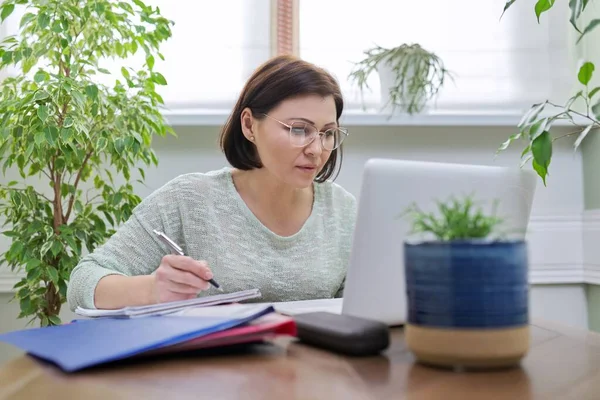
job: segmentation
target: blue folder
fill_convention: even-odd
[[[187,341],[205,335],[239,326],[274,311],[272,305],[256,309],[256,313],[239,318],[221,317],[154,316],[134,319],[110,318],[79,320],[63,325],[14,331],[0,335],[0,340],[25,350],[29,354],[54,363],[67,373],[109,362],[127,358],[155,349]]]

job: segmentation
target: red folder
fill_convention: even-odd
[[[232,345],[265,341],[280,335],[292,336],[296,336],[297,333],[295,321],[290,317],[275,313],[271,313],[252,321],[246,325],[210,334],[196,338],[180,343],[160,348],[144,353],[146,355],[150,355],[208,348],[222,347]]]

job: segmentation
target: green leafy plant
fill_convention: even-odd
[[[0,16],[3,21],[24,5],[18,34],[4,39],[0,45],[0,68],[14,66],[20,73],[2,80],[0,88],[0,155],[5,176],[7,169],[17,172],[21,179],[0,186],[0,213],[8,229],[2,233],[11,239],[11,244],[0,260],[14,271],[22,271],[26,275],[13,287],[16,291],[14,298],[20,302],[20,318],[31,317],[30,323],[37,319],[42,326],[60,324],[59,311],[66,298],[66,283],[84,250],[90,252],[113,234],[116,226],[128,219],[140,199],[133,191],[131,172],[139,172],[139,182],[145,179],[143,165],[157,165],[157,158],[151,147],[152,135],[164,136],[173,130],[166,125],[160,110],[163,100],[156,90],[156,85],[166,85],[166,79],[153,68],[156,56],[163,57],[158,46],[171,36],[171,22],[160,15],[159,9],[148,6],[141,1],[77,0],[5,0],[0,7]],[[125,59],[142,52],[146,63],[138,69],[121,67],[121,76],[108,86],[97,77],[110,72],[104,68],[107,59]],[[117,173],[122,180],[119,184],[112,175]]]
[[[437,240],[444,241],[471,239],[485,239],[490,237],[495,231],[498,226],[503,223],[502,219],[496,216],[497,201],[494,203],[493,210],[490,214],[486,214],[481,207],[477,207],[472,196],[466,196],[462,199],[458,199],[453,196],[445,201],[436,201],[438,212],[428,212],[424,211],[415,203],[412,204],[400,215],[411,218],[411,234],[422,234],[427,233],[433,235]]]
[[[595,69],[595,64],[586,60],[579,68],[577,74],[578,81],[581,85],[580,90],[563,104],[557,104],[547,100],[532,105],[522,118],[518,125],[518,132],[510,136],[499,148],[497,153],[507,149],[513,141],[520,139],[526,143],[521,155],[521,168],[530,161],[533,168],[542,179],[545,186],[552,157],[554,141],[566,137],[578,135],[574,143],[574,150],[578,149],[582,142],[591,131],[600,127],[600,87],[591,87],[590,83]],[[583,38],[600,25],[600,19],[592,19],[585,28],[580,29],[579,21],[589,2],[588,0],[569,0],[571,26],[578,32],[578,44]],[[556,120],[567,120],[576,127],[574,131],[553,138],[551,127]],[[538,24],[543,13],[548,11],[555,5],[555,0],[537,0],[534,9]],[[514,4],[517,0],[508,0],[505,5],[502,15]],[[583,110],[575,108],[582,103]]]
[[[364,51],[366,57],[355,65],[348,78],[351,82],[357,84],[362,94],[365,89],[369,89],[367,82],[369,76],[383,66],[389,66],[392,70],[394,78],[394,83],[389,89],[389,100],[385,103],[384,108],[391,104],[394,112],[397,107],[411,115],[422,111],[428,101],[437,97],[447,78],[452,79],[452,74],[446,69],[442,60],[434,53],[427,51],[418,44],[403,44],[390,49],[377,46]]]

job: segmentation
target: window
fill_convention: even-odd
[[[347,79],[354,63],[362,60],[363,51],[376,44],[391,48],[402,43],[417,43],[438,54],[455,77],[454,82],[448,81],[437,98],[437,110],[455,112],[523,111],[533,103],[547,98],[562,101],[576,82],[572,60],[568,2],[556,2],[552,9],[542,15],[541,24],[537,23],[531,2],[517,1],[500,20],[505,0],[436,0],[422,1],[400,0],[357,0],[353,2],[341,0],[233,0],[208,1],[187,0],[145,0],[148,4],[159,6],[163,15],[175,22],[173,37],[161,47],[166,61],[156,59],[155,69],[165,76],[169,85],[158,88],[169,110],[230,110],[245,82],[255,68],[274,54],[293,53],[324,67],[335,75],[341,84],[348,110],[362,111],[363,104],[373,112],[381,108],[378,74],[372,74],[369,82],[371,89],[362,98],[358,89]],[[16,15],[1,27],[5,34],[14,34],[20,17]],[[106,66],[119,77],[122,59]]]
[[[448,69],[454,72],[455,80],[445,84],[437,101],[437,110],[460,111],[521,110],[544,98],[555,98],[561,102],[573,82],[569,59],[568,2],[557,2],[552,10],[542,15],[541,24],[537,23],[532,2],[518,1],[500,18],[506,0],[460,0],[456,1],[438,0],[420,1],[398,0],[376,0],[349,2],[342,0],[300,0],[299,13],[299,52],[303,58],[327,68],[340,81],[349,109],[362,108],[360,92],[346,80],[355,62],[361,61],[362,52],[375,44],[385,47],[394,47],[404,43],[417,43],[440,56]],[[374,73],[370,78],[370,91],[364,93],[364,104],[371,108],[381,107],[379,77]]]
[[[159,7],[162,15],[176,23],[172,28],[172,37],[161,45],[161,52],[166,60],[155,59],[155,70],[163,74],[169,85],[156,87],[163,98],[168,109],[175,110],[184,108],[197,109],[220,109],[232,107],[245,82],[255,68],[271,56],[271,0],[229,0],[209,1],[187,0],[144,0],[146,4]],[[101,66],[112,72],[113,76],[97,75],[100,82],[110,84],[117,78],[121,78],[120,70],[122,66],[137,66],[144,62],[143,50],[139,49],[137,55],[126,61],[121,59],[105,60]],[[17,34],[19,21],[24,12],[24,8],[20,8],[2,25],[1,36]]]
[[[161,14],[175,23],[172,29],[173,36],[161,45],[161,52],[166,60],[156,59],[155,69],[165,75],[168,85],[157,88],[169,109],[191,108],[196,109],[208,108],[219,109],[232,107],[245,82],[255,68],[271,56],[271,30],[270,26],[271,12],[269,0],[229,0],[209,1],[187,0],[145,0],[147,4],[160,7]]]

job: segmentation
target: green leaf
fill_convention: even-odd
[[[34,76],[34,80],[36,83],[40,83],[49,79],[50,75],[46,72],[41,70],[37,72],[36,73]]]
[[[600,120],[600,100],[599,102],[595,104],[595,105],[591,107],[591,110],[595,117]]]
[[[45,29],[49,25],[50,21],[50,17],[45,12],[41,12],[38,16],[38,24],[41,29]]]
[[[588,99],[592,99],[594,95],[600,91],[600,87],[597,87],[595,88],[591,91],[590,91],[588,95]]]
[[[11,15],[15,8],[15,5],[13,4],[5,4],[2,8],[0,15],[0,20],[3,21]]]
[[[152,81],[153,81],[158,84],[163,85],[167,85],[167,82],[163,75],[157,72],[154,72],[152,75]]]
[[[26,315],[29,315],[35,312],[35,307],[31,302],[30,297],[20,298],[20,308],[22,312]]]
[[[20,21],[19,28],[23,28],[24,25],[28,24],[28,23],[36,18],[36,15],[32,13],[27,13],[25,14],[24,14]]]
[[[518,125],[518,127],[522,129],[524,127],[528,125],[538,117],[538,116],[543,110],[547,104],[547,102],[543,102],[543,103],[534,104],[522,118]]]
[[[62,31],[62,27],[60,21],[55,21],[52,26],[52,31],[56,33],[61,33]]]
[[[546,186],[546,183],[547,169],[541,166],[536,162],[535,158],[532,158],[532,165],[533,169],[537,172],[540,177],[542,178],[544,186]]]
[[[533,155],[533,159],[537,166],[536,170],[543,179],[547,173],[548,168],[550,164],[552,156],[552,142],[550,134],[548,131],[544,131],[544,132],[535,138],[532,142],[531,146],[531,150]],[[539,173],[542,172],[543,174]]]
[[[53,315],[49,315],[48,318],[49,322],[53,325],[57,326],[62,324],[62,323],[61,319],[57,316]]]
[[[58,136],[58,130],[56,127],[52,126],[53,127],[46,127],[44,130],[46,139],[48,143],[52,146],[54,146],[57,138]]]
[[[70,117],[66,117],[63,123],[63,128],[68,128],[72,126],[73,124],[74,123],[72,118]]]
[[[588,125],[578,136],[575,142],[574,143],[574,150],[577,150],[581,143],[585,138],[594,126],[594,124],[590,124],[592,125]]]
[[[535,6],[535,11],[538,23],[540,22],[540,18],[541,14],[551,9],[551,8],[554,4],[555,0],[538,0]]]
[[[571,24],[577,32],[581,33],[577,25],[577,20],[581,14],[581,13],[583,9],[583,1],[581,0],[570,0],[569,2],[569,6],[571,11],[570,20]]]
[[[46,139],[45,134],[43,131],[39,131],[35,133],[34,140],[36,145],[39,146],[40,146],[46,142]]]
[[[37,111],[37,114],[39,118],[42,122],[45,122],[48,117],[48,107],[44,105],[40,105]]]
[[[104,4],[103,4],[99,2],[95,4],[95,11],[99,14],[101,15],[102,14],[105,12],[105,8]]]
[[[529,131],[529,137],[533,140],[535,139],[547,129],[548,119],[549,118],[543,118],[534,123],[531,127]]]
[[[583,85],[587,85],[591,79],[593,75],[595,68],[594,64],[591,62],[585,62],[580,68],[578,74],[578,79]]]
[[[155,62],[155,60],[153,56],[151,55],[146,58],[146,62],[149,68],[149,69],[153,69]]]
[[[83,107],[85,104],[85,97],[79,92],[74,90],[74,91],[71,92],[71,95],[79,107]]]
[[[28,272],[34,269],[39,267],[41,265],[41,261],[38,259],[29,259],[27,263],[26,264],[26,271]]]
[[[2,62],[5,64],[9,64],[12,62],[13,52],[11,51],[5,51],[3,55],[2,56]]]
[[[583,97],[583,91],[579,91],[578,93],[569,99],[565,105],[565,110],[569,110],[572,105],[579,97]]]
[[[507,149],[513,141],[518,139],[522,136],[522,132],[519,132],[512,135],[503,143],[502,144],[496,152],[497,153]]]
[[[599,25],[600,25],[600,19],[595,19],[591,21],[584,30],[578,39],[576,43],[579,43],[582,39],[585,36],[591,32]]]
[[[34,101],[44,100],[45,99],[51,96],[44,90],[39,90],[41,91],[36,92],[34,96]]]
[[[121,8],[131,14],[135,13],[134,12],[134,11],[130,4],[124,2],[120,2],[118,3]]]
[[[85,90],[87,95],[92,101],[96,101],[98,97],[98,88],[95,84],[91,84],[91,85],[86,86]]]

